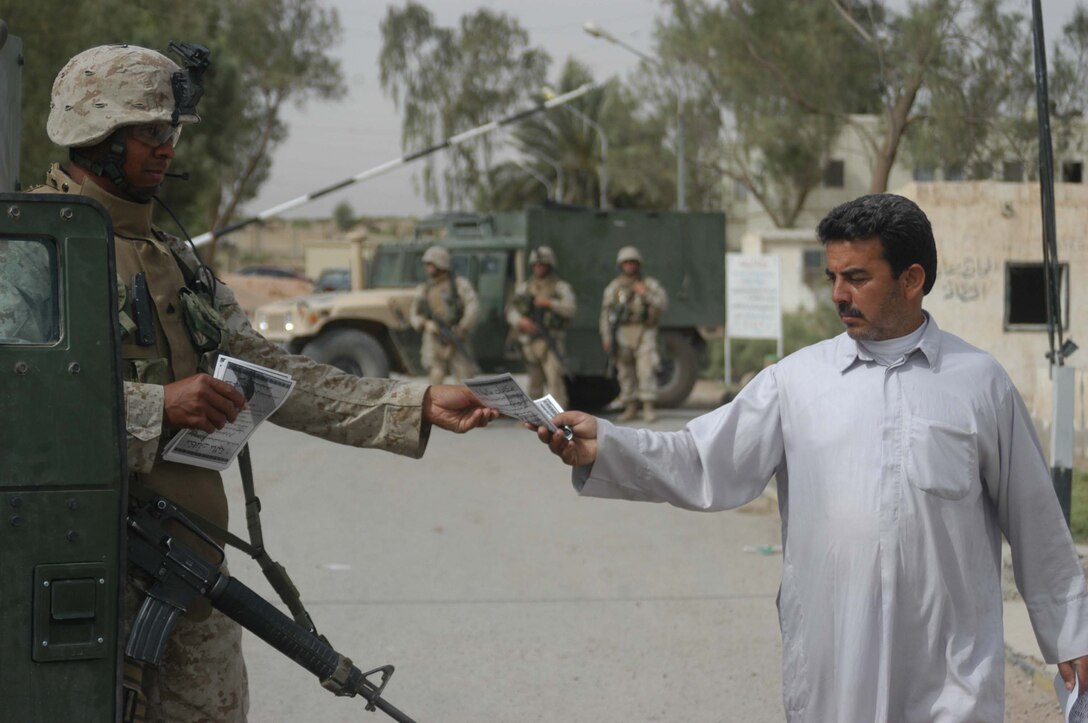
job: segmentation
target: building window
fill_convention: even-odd
[[[1015,331],[1031,331],[1045,329],[1047,325],[1044,263],[1007,262],[1006,266],[1005,321],[1004,325],[1006,330]],[[1060,283],[1059,299],[1061,299],[1062,317],[1061,321],[1063,329],[1068,329],[1069,296],[1068,281],[1068,263],[1061,263],[1059,267]]]
[[[935,169],[933,166],[925,165],[916,165],[913,170],[913,180],[917,182],[930,182],[935,180]]]
[[[993,174],[993,168],[992,163],[985,161],[977,161],[971,165],[971,178],[975,180],[986,180],[991,178]]]
[[[964,167],[961,165],[953,165],[945,167],[944,171],[944,179],[947,181],[963,181],[965,177]]]
[[[1078,161],[1067,161],[1062,164],[1062,181],[1066,183],[1083,183],[1083,163]]]
[[[821,247],[820,249],[802,249],[802,279],[805,284],[811,286],[820,284],[826,279],[826,264],[824,251]]]
[[[845,185],[845,165],[843,160],[830,160],[824,168],[823,181],[823,186],[831,188],[843,188]]]
[[[1021,161],[1007,161],[1003,163],[1002,174],[1002,180],[1006,182],[1022,182],[1024,174],[1024,163]]]

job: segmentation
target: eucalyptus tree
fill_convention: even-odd
[[[462,16],[457,27],[442,27],[427,8],[410,0],[404,7],[390,7],[381,23],[380,83],[403,113],[402,142],[406,149],[419,149],[502,116],[525,105],[538,94],[544,82],[548,56],[542,49],[530,47],[528,33],[509,15],[484,9]],[[483,195],[488,197],[493,179],[495,138],[488,135],[453,147],[438,160],[434,156],[426,158],[421,175],[423,196],[429,203],[455,209],[480,198],[479,185],[484,187]]]
[[[337,98],[345,91],[339,63],[328,54],[342,36],[337,13],[314,0],[196,0],[169,4],[104,0],[94,3],[71,3],[58,0],[10,0],[3,14],[13,32],[23,37],[25,58],[21,174],[24,184],[36,183],[51,160],[62,160],[60,150],[51,144],[44,132],[53,77],[72,55],[95,45],[124,41],[164,51],[171,40],[201,43],[212,50],[212,65],[204,78],[205,95],[200,104],[201,126],[184,135],[176,167],[190,173],[190,183],[171,182],[163,196],[176,212],[201,230],[223,226],[243,202],[253,197],[267,177],[272,151],[288,134],[280,115],[285,104]]]

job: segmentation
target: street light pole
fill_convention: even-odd
[[[525,150],[524,152],[552,167],[556,174],[556,184],[555,189],[556,201],[560,203],[564,203],[564,176],[561,164],[555,159],[537,150]]]
[[[602,209],[608,209],[608,197],[607,193],[608,183],[607,155],[608,147],[608,139],[601,126],[579,110],[572,106],[566,106],[566,108],[584,122],[598,134],[600,140],[601,152],[601,158],[598,172],[599,180],[599,207]]]
[[[596,38],[602,39],[617,45],[633,53],[647,62],[655,66],[664,73],[673,77],[677,90],[677,129],[676,146],[677,168],[677,210],[682,211],[687,211],[686,198],[686,169],[684,147],[685,149],[685,126],[684,113],[686,102],[685,92],[683,83],[671,73],[658,59],[648,55],[618,38],[591,21],[587,21],[583,26],[584,31]]]
[[[572,106],[566,106],[574,115],[580,119],[598,134],[601,147],[601,160],[598,168],[599,186],[599,207],[606,210],[608,206],[607,196],[608,180],[607,160],[608,140],[603,128],[588,116]],[[542,91],[545,98],[556,97],[556,91],[549,86],[543,86]]]

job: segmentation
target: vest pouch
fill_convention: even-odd
[[[218,354],[227,351],[230,335],[229,329],[221,314],[201,295],[188,288],[182,288],[179,292],[179,301],[183,318],[194,348],[200,355],[199,369],[208,373],[212,371]]]
[[[152,359],[135,359],[129,360],[129,381],[134,381],[140,383],[160,385],[165,386],[169,381],[167,358],[154,358]]]

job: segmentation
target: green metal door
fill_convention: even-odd
[[[112,721],[120,718],[119,602],[123,575],[122,519],[126,480],[122,388],[117,352],[118,328],[111,224],[101,205],[83,198],[46,194],[0,194],[0,599],[0,718],[15,721]]]

